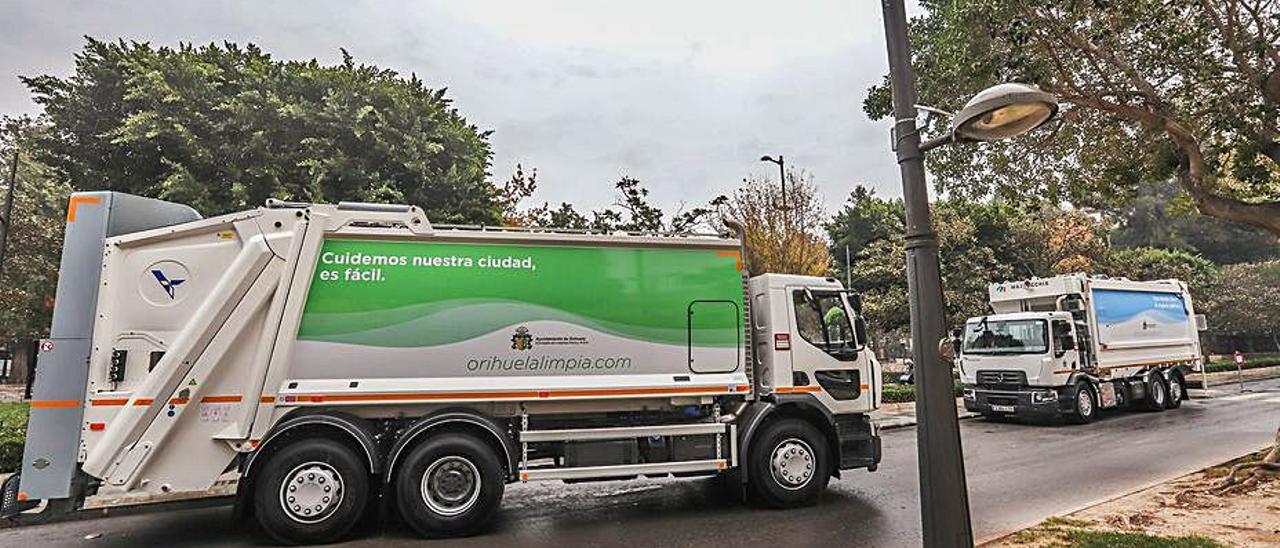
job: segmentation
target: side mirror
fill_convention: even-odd
[[[1060,340],[1060,348],[1064,351],[1073,350],[1076,348],[1075,339],[1070,335],[1063,335]]]
[[[860,315],[863,310],[863,303],[860,294],[851,292],[846,295],[850,306],[855,313]]]
[[[854,328],[856,341],[859,347],[866,347],[869,341],[867,331],[867,326],[864,318],[860,315],[854,316]]]

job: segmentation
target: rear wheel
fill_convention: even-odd
[[[1144,408],[1149,411],[1157,412],[1165,410],[1168,395],[1168,388],[1165,383],[1161,374],[1157,373],[1151,373],[1147,388],[1147,395],[1144,404]]]
[[[1167,409],[1175,409],[1180,407],[1184,399],[1185,384],[1181,376],[1176,372],[1171,372],[1168,378],[1168,393],[1165,405]]]
[[[793,418],[782,418],[765,425],[751,446],[749,487],[754,498],[765,505],[777,508],[795,507],[813,504],[825,489],[829,481],[833,464],[830,460],[830,452],[826,438],[817,428],[805,421]]]
[[[346,535],[362,516],[368,502],[369,484],[369,471],[363,460],[349,447],[335,440],[319,438],[299,440],[276,452],[264,465],[263,473],[254,483],[254,505],[256,518],[262,529],[275,541],[286,544],[316,544],[334,542]]]
[[[397,504],[403,518],[420,534],[433,537],[466,535],[475,533],[484,528],[499,507],[505,485],[504,467],[491,447],[476,437],[460,433],[445,433],[426,440],[407,455],[396,473],[396,486]]]
[[[1069,417],[1070,421],[1076,424],[1086,424],[1092,422],[1097,418],[1098,408],[1097,401],[1092,388],[1086,381],[1078,381],[1073,388],[1073,394],[1075,403]]]

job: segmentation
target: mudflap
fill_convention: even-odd
[[[20,473],[16,473],[9,476],[0,488],[0,518],[11,519],[23,512],[36,508],[40,504],[41,500],[19,500],[19,493]]]

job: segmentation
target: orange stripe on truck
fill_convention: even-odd
[[[77,207],[82,204],[92,204],[97,205],[102,203],[102,198],[95,196],[72,196],[69,201],[67,216],[67,223],[75,222],[76,218]]]
[[[820,386],[798,386],[790,387],[782,386],[775,389],[776,393],[786,394],[791,393],[816,393],[822,390]]]
[[[32,408],[73,408],[81,406],[81,402],[74,400],[34,400],[29,403]]]
[[[212,396],[206,396],[199,399],[199,403],[236,403],[242,401],[242,396],[236,395],[216,395]],[[130,400],[126,398],[107,398],[101,399],[91,400],[90,405],[95,406],[121,406],[128,405]],[[138,406],[150,406],[155,400],[147,398],[134,400],[133,405]],[[167,401],[173,405],[184,405],[190,403],[190,399],[178,398],[173,398]],[[263,401],[273,401],[273,398],[263,397]]]
[[[716,257],[733,257],[736,261],[736,267],[738,271],[741,271],[743,267],[742,265],[741,254],[739,251],[721,251],[716,253]]]

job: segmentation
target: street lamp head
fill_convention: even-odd
[[[1028,84],[1006,83],[990,87],[975,95],[960,111],[952,121],[952,131],[958,139],[981,141],[1001,140],[1017,136],[1039,127],[1050,120],[1059,111],[1056,96]]]
[[[765,155],[760,158],[760,161],[765,162],[776,162],[772,157],[768,155]]]

